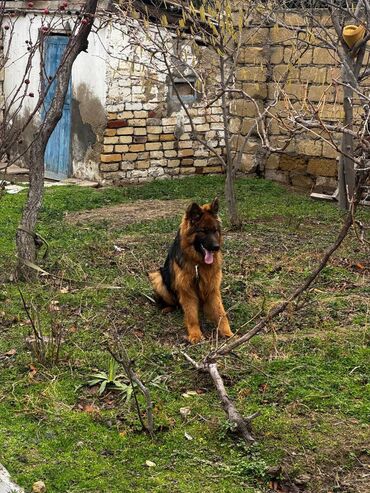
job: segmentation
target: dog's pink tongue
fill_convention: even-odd
[[[205,251],[205,256],[204,260],[206,264],[212,264],[213,262],[213,252],[207,251],[209,250],[204,249]]]

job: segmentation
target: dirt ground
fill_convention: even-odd
[[[189,200],[184,200],[139,200],[134,202],[84,211],[80,211],[67,214],[65,218],[68,223],[73,224],[81,224],[101,222],[106,222],[111,228],[125,226],[129,224],[146,221],[151,221],[157,219],[162,219],[182,214],[189,204]]]

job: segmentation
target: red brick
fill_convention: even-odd
[[[114,120],[109,120],[107,124],[107,128],[111,128],[110,129],[114,128],[118,128],[127,127],[128,125],[128,121],[125,119],[118,119]]]

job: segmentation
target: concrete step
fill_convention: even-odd
[[[29,170],[25,168],[22,168],[14,164],[6,168],[5,163],[0,163],[0,180],[4,180],[11,183],[28,183]],[[45,187],[56,186],[76,185],[82,187],[95,188],[99,187],[99,183],[95,181],[81,179],[75,178],[69,178],[62,180],[58,181],[45,179]]]
[[[7,470],[0,463],[0,493],[24,493],[24,490],[22,489],[17,485],[11,481],[10,476]]]

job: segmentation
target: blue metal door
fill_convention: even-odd
[[[72,99],[71,88],[71,79],[70,81],[64,105],[62,116],[51,136],[45,151],[44,159],[45,167],[45,177],[60,180],[69,176],[71,168],[71,103]],[[46,37],[45,42],[45,69],[47,77],[55,75],[69,40],[68,36],[58,35],[51,35]],[[55,80],[47,93],[45,100],[45,109],[49,108],[55,92]]]

